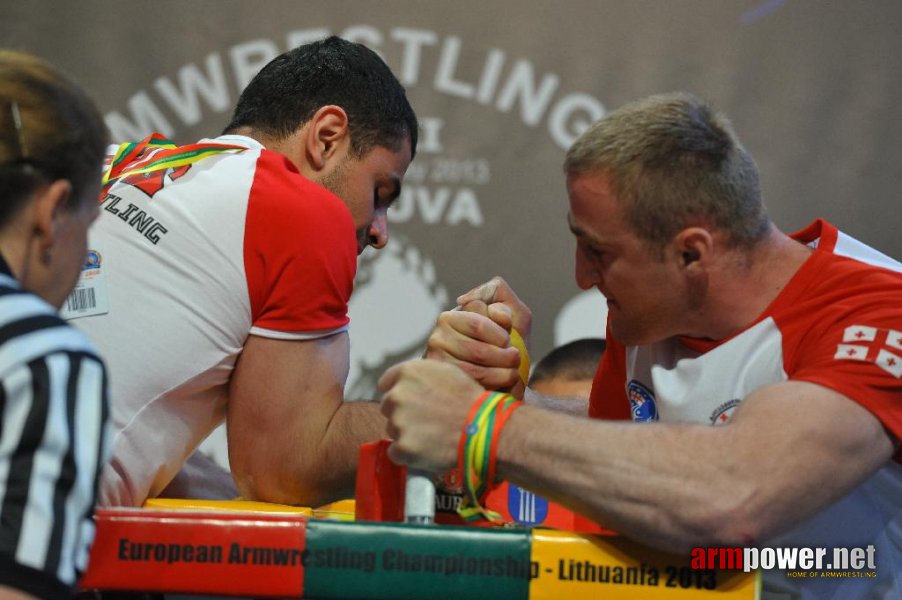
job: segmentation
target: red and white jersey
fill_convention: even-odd
[[[185,459],[225,416],[230,374],[249,334],[285,340],[313,339],[344,331],[348,326],[347,306],[356,270],[356,240],[352,216],[343,202],[324,188],[302,177],[287,158],[246,137],[230,135],[203,142],[241,146],[246,150],[215,154],[184,166],[124,177],[113,184],[101,200],[101,215],[91,230],[89,245],[102,281],[89,292],[100,308],[72,322],[89,335],[108,362],[111,381],[112,418],[116,433],[111,463],[102,476],[101,505],[137,505],[159,493],[177,473]]]
[[[728,422],[733,411],[751,392],[766,385],[791,380],[812,382],[839,392],[871,411],[897,440],[902,439],[902,265],[842,233],[821,219],[793,236],[815,250],[765,312],[744,331],[728,339],[716,342],[680,337],[641,347],[625,347],[608,332],[607,350],[594,380],[589,415],[596,418],[710,424],[716,426]],[[877,597],[902,597],[902,582],[893,581],[902,559],[902,466],[897,458],[839,502],[768,545],[795,546],[864,546],[875,544],[879,577],[865,580],[787,579],[777,574],[765,575],[765,582],[774,589],[801,589],[805,597],[861,597],[862,585]]]

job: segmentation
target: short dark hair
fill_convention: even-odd
[[[104,151],[108,141],[108,129],[94,104],[81,87],[42,60],[29,54],[8,50],[0,50],[0,225],[5,225],[24,204],[30,193],[44,180],[68,179],[72,185],[72,202],[66,203],[69,209],[77,209],[83,193],[93,185],[99,185]]]
[[[627,104],[601,119],[580,136],[568,151],[564,167],[566,174],[577,176],[592,172],[609,174],[616,201],[622,204],[628,222],[638,237],[659,252],[681,230],[691,225],[706,224],[728,233],[730,241],[738,247],[750,247],[765,237],[770,225],[761,197],[757,167],[752,157],[741,144],[726,116],[701,99],[686,93],[673,93],[653,96]]]
[[[403,87],[382,59],[370,48],[332,36],[327,39],[300,46],[273,59],[256,75],[241,94],[231,121],[224,131],[228,133],[243,127],[249,127],[275,139],[285,139],[313,117],[318,109],[329,104],[342,107],[348,115],[352,152],[360,158],[377,145],[395,150],[400,148],[405,136],[410,139],[412,157],[416,149],[418,130],[417,120]]]
[[[535,366],[529,380],[530,385],[543,381],[554,379],[575,380],[592,380],[606,348],[606,341],[602,338],[582,338],[558,346],[545,355]]]

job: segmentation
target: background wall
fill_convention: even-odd
[[[603,306],[596,292],[582,297],[573,280],[573,243],[566,225],[566,201],[561,166],[565,148],[592,121],[631,99],[663,91],[686,90],[707,98],[730,115],[742,139],[759,161],[767,206],[780,228],[795,231],[820,216],[893,257],[902,257],[899,210],[902,76],[902,4],[896,0],[823,3],[799,0],[586,0],[322,1],[157,0],[153,2],[7,0],[0,5],[0,45],[31,51],[62,67],[94,93],[116,138],[140,138],[155,128],[181,144],[220,132],[242,87],[275,54],[331,32],[378,50],[404,83],[422,123],[420,151],[407,176],[402,197],[390,214],[394,238],[385,251],[363,255],[353,306],[351,396],[373,396],[372,382],[392,362],[417,354],[439,310],[452,306],[456,295],[498,273],[506,277],[533,308],[536,318],[532,352],[538,356],[565,339],[603,334]]]

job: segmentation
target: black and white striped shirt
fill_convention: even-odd
[[[41,598],[70,598],[78,573],[86,568],[89,545],[94,536],[92,516],[100,472],[106,459],[109,446],[107,389],[105,367],[85,335],[59,318],[53,307],[31,293],[23,291],[0,256],[0,583]]]

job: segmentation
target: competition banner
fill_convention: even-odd
[[[525,530],[491,530],[449,526],[364,523],[346,523],[311,520],[308,525],[305,583],[304,594],[316,598],[409,599],[443,597],[494,600],[528,598],[533,569],[530,560],[530,533]]]
[[[596,536],[557,531],[521,528],[488,529],[475,527],[361,522],[346,522],[306,516],[311,510],[235,501],[230,511],[227,502],[165,501],[161,504],[183,508],[101,509],[96,514],[97,531],[88,570],[80,585],[84,590],[123,590],[164,593],[190,593],[267,598],[292,597],[412,600],[439,597],[497,600],[547,598],[707,598],[714,594],[724,598],[751,599],[758,597],[757,574],[738,571],[692,570],[687,558],[670,556],[638,545],[618,536]],[[344,505],[319,508],[313,514],[344,513]]]
[[[95,517],[97,529],[87,572],[79,585],[84,589],[195,593],[272,597],[301,597],[304,589],[303,557],[306,546],[307,518],[302,514],[249,511],[209,511],[136,509],[99,509]]]
[[[691,569],[689,557],[671,555],[636,544],[621,537],[581,536],[565,532],[535,529],[532,533],[532,564],[536,566],[530,586],[529,600],[553,600],[564,598],[573,600],[603,598],[610,600],[641,598],[646,599],[674,599],[709,598],[716,593],[720,598],[751,599],[760,596],[760,577],[755,573],[709,569]]]

